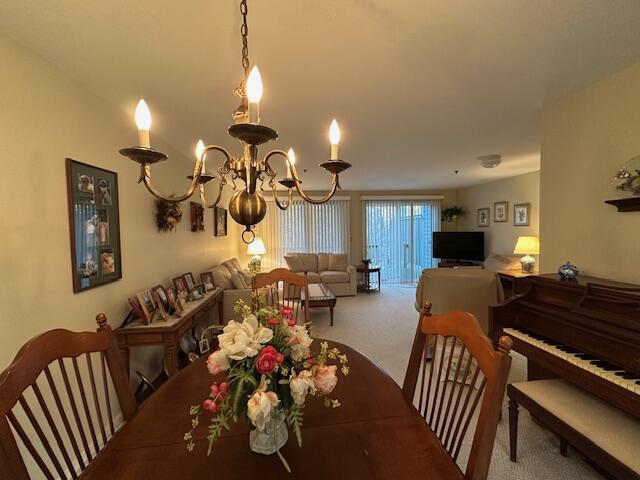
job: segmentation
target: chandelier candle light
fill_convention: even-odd
[[[260,123],[259,103],[263,94],[262,78],[257,65],[249,69],[248,47],[247,0],[240,0],[240,10],[244,20],[241,29],[243,78],[239,87],[233,91],[241,99],[240,104],[233,115],[234,123],[228,130],[229,135],[239,140],[242,147],[242,154],[234,156],[221,146],[204,144],[203,140],[198,141],[193,174],[186,177],[192,181],[185,194],[165,196],[153,186],[151,179],[151,165],[167,159],[167,155],[152,148],[150,142],[151,114],[146,103],[142,98],[138,103],[135,112],[135,118],[138,131],[138,146],[121,149],[121,154],[140,164],[140,181],[144,184],[151,194],[160,199],[171,202],[180,202],[190,198],[198,186],[202,205],[208,208],[213,208],[218,205],[229,174],[235,192],[229,202],[229,213],[234,220],[245,227],[242,236],[243,241],[250,244],[256,236],[251,229],[266,216],[266,202],[257,188],[260,181],[260,191],[264,191],[264,184],[271,188],[275,202],[280,209],[285,210],[291,205],[294,189],[301,198],[309,203],[318,204],[327,202],[340,187],[339,174],[352,166],[339,158],[340,127],[335,119],[331,122],[329,133],[331,148],[330,160],[320,164],[332,177],[331,186],[326,195],[317,199],[309,197],[302,188],[295,166],[295,156],[292,148],[287,152],[275,149],[266,154],[262,159],[258,159],[258,146],[276,139],[278,135],[276,131]],[[219,181],[216,199],[212,203],[206,202],[205,185],[217,177],[205,171],[206,155],[213,152],[221,153],[225,162],[217,170]],[[276,156],[281,156],[285,161],[287,176],[276,182],[277,173],[269,162]],[[287,201],[279,201],[277,194],[278,183],[287,189]],[[236,184],[237,178],[244,182],[245,188],[238,190]]]

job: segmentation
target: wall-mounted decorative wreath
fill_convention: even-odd
[[[157,200],[156,203],[157,210],[156,217],[157,226],[160,231],[173,231],[182,218],[182,211],[179,203],[174,203],[163,200]]]

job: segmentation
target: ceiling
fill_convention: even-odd
[[[354,164],[340,182],[348,190],[449,188],[475,184],[539,169],[539,121],[542,105],[640,59],[640,2],[636,0],[314,0],[249,0],[250,60],[260,66],[265,88],[261,109],[262,122],[278,130],[280,137],[273,147],[295,147],[306,188],[324,188],[329,177],[315,165],[329,157],[328,126],[335,115],[344,131],[340,157]],[[238,102],[232,93],[241,75],[238,0],[56,0],[3,0],[0,4],[0,30],[36,52],[122,111],[122,123],[132,125],[131,138],[122,138],[122,147],[135,142],[132,112],[138,98],[145,97],[155,118],[151,137],[158,136],[189,156],[198,138],[239,151],[237,144],[225,133]],[[503,154],[503,165],[491,170],[481,169],[475,157],[490,153]]]

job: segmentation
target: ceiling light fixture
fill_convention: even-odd
[[[485,155],[478,157],[478,159],[482,167],[487,168],[494,168],[501,164],[501,155],[497,154],[488,154],[490,155]]]
[[[241,29],[243,78],[239,87],[233,91],[240,99],[240,104],[233,115],[234,123],[228,130],[229,134],[240,141],[243,153],[236,158],[224,148],[216,145],[206,145],[200,139],[196,148],[196,159],[193,174],[187,177],[192,183],[184,194],[175,196],[162,195],[151,183],[151,165],[167,159],[167,155],[152,148],[150,142],[151,114],[145,101],[141,99],[136,107],[135,118],[138,131],[138,146],[121,149],[121,154],[140,164],[141,168],[139,182],[143,182],[151,194],[158,198],[171,202],[181,202],[190,197],[199,185],[201,204],[211,209],[219,204],[228,174],[235,191],[237,178],[245,182],[245,188],[234,193],[229,202],[229,211],[234,221],[246,227],[241,236],[244,242],[251,243],[255,237],[252,227],[259,223],[266,215],[266,204],[262,194],[256,189],[259,180],[260,190],[264,190],[264,181],[272,189],[274,200],[279,208],[285,210],[291,205],[294,188],[305,201],[316,204],[326,203],[340,187],[339,174],[352,166],[338,157],[338,146],[340,139],[340,130],[335,118],[331,123],[329,134],[331,149],[330,160],[319,164],[332,175],[331,188],[326,195],[318,199],[311,198],[303,190],[297,174],[294,151],[272,150],[262,160],[258,159],[258,145],[277,139],[278,135],[276,131],[260,123],[259,103],[263,93],[262,79],[257,66],[250,67],[248,52],[247,0],[241,0],[240,9],[243,19]],[[224,158],[224,164],[216,170],[220,178],[217,197],[213,203],[207,203],[205,195],[205,184],[217,178],[207,172],[205,167],[206,157],[209,152],[220,152]],[[277,173],[268,162],[277,155],[284,157],[288,176],[276,182]],[[288,192],[288,199],[282,202],[278,199],[277,182],[286,187]]]

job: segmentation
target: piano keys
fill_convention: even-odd
[[[508,300],[502,304],[490,307],[489,326],[492,338],[496,341],[503,334],[510,335],[514,342],[513,349],[528,358],[528,375],[530,380],[561,377],[635,416],[640,418],[640,287],[584,277],[578,282],[561,281],[553,276],[530,277],[526,292]]]

